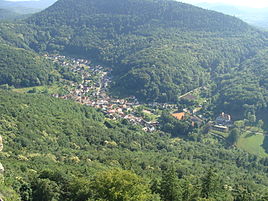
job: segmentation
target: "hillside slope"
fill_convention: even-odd
[[[20,87],[28,87],[42,85],[51,83],[53,80],[53,76],[52,72],[54,68],[54,64],[46,60],[40,56],[33,52],[18,48],[15,48],[4,44],[0,44],[0,85],[7,84],[11,86]]]
[[[161,179],[161,172],[172,165],[176,173],[176,177],[180,177],[178,190],[186,191],[196,198],[204,198],[200,190],[201,180],[212,165],[217,174],[212,182],[219,182],[220,186],[213,188],[215,192],[208,197],[229,201],[244,195],[248,196],[252,200],[261,200],[267,190],[267,158],[261,159],[257,157],[235,149],[226,149],[219,144],[211,143],[190,142],[171,138],[166,134],[159,132],[149,134],[132,125],[106,120],[101,113],[92,108],[71,102],[41,95],[27,95],[4,91],[0,91],[0,134],[3,138],[4,150],[0,154],[0,159],[5,168],[6,184],[12,186],[20,196],[35,200],[46,199],[47,194],[54,198],[54,200],[85,201],[95,195],[91,193],[94,188],[91,184],[92,176],[102,170],[109,170],[119,168],[130,170],[143,177],[142,182],[153,184],[151,189],[156,193],[160,193],[154,188],[159,184],[152,181]],[[183,181],[195,186],[194,190],[184,188]],[[223,185],[229,186],[233,191],[227,189],[223,190]],[[123,174],[119,174],[122,179],[127,179]],[[43,186],[47,187],[41,191],[38,187]],[[165,188],[158,185],[157,189]],[[108,183],[106,188],[111,188]],[[106,183],[99,183],[100,186]]]
[[[238,17],[243,20],[247,22],[252,25],[263,28],[267,30],[268,26],[268,17],[267,13],[268,9],[266,8],[257,8],[243,7],[230,5],[226,4],[216,3],[199,3],[195,5],[203,8],[212,10],[224,13],[230,15]]]
[[[52,6],[30,19],[30,20],[39,25],[46,25],[50,24],[53,25],[56,23],[60,25],[69,25],[73,27],[83,24],[89,26],[106,27],[108,19],[112,21],[111,26],[119,32],[126,32],[132,30],[123,29],[123,30],[115,26],[113,18],[121,18],[120,24],[125,26],[124,21],[129,23],[130,27],[134,30],[141,26],[150,24],[151,25],[158,25],[162,27],[173,27],[187,30],[218,31],[232,31],[239,32],[249,30],[250,26],[235,17],[228,16],[217,12],[209,11],[187,4],[171,1],[159,0],[161,1],[149,0],[128,0],[124,1],[120,0],[111,0],[113,1],[101,0],[97,1],[93,0],[88,1],[84,0],[80,0],[79,2],[72,0],[59,0]],[[98,16],[102,23],[93,18]],[[130,17],[135,17],[131,21]]]
[[[135,95],[141,100],[146,101],[173,102],[177,101],[179,95],[197,87],[208,84],[212,75],[213,80],[217,75],[230,70],[231,67],[238,65],[242,61],[256,54],[258,50],[266,45],[261,33],[240,20],[236,18],[174,1],[128,0],[103,0],[99,1],[95,0],[86,1],[60,0],[46,10],[31,17],[27,20],[29,24],[34,25],[50,35],[44,40],[39,40],[47,51],[56,50],[70,54],[81,55],[103,62],[112,67],[115,82],[113,88],[114,94],[125,95]]]
[[[149,102],[155,101],[160,102],[170,102],[177,103],[180,95],[200,86],[205,86],[211,90],[211,103],[216,106],[216,113],[226,110],[231,114],[240,118],[244,118],[244,114],[248,114],[248,108],[254,108],[254,112],[260,112],[267,111],[268,100],[267,85],[263,84],[268,77],[266,67],[262,67],[259,60],[265,60],[267,45],[267,34],[251,27],[237,18],[206,10],[189,5],[172,1],[128,0],[129,1],[115,0],[90,1],[80,0],[79,4],[69,0],[60,0],[46,10],[31,17],[27,20],[27,24],[22,23],[18,24],[6,23],[0,24],[0,39],[3,43],[22,48],[31,49],[41,52],[59,52],[87,58],[112,68],[113,82],[110,90],[114,95],[123,96],[134,95],[142,101]],[[253,95],[256,90],[257,96]]]
[[[16,1],[12,1],[0,0],[0,8],[5,9],[10,11],[15,12],[19,14],[30,14],[38,12],[48,7],[53,4],[56,0],[37,0],[39,1],[34,0]]]

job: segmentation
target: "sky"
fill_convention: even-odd
[[[40,1],[38,0],[4,0],[6,1],[17,2],[30,1]]]
[[[256,8],[263,8],[268,7],[268,0],[177,0],[179,1],[192,4],[201,3],[205,3],[203,2],[210,3],[222,3],[231,5],[242,6]]]
[[[268,7],[268,0],[176,0],[179,1],[192,4],[208,2],[206,3],[221,3],[239,6],[243,6],[255,8],[261,8]],[[5,0],[8,1],[39,1],[37,0]]]

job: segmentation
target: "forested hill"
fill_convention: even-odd
[[[0,44],[0,85],[7,84],[10,86],[21,87],[28,87],[42,85],[51,83],[56,76],[52,72],[54,68],[54,64],[45,59],[33,52],[18,48],[15,48],[4,44]]]
[[[268,184],[267,173],[267,158],[260,158],[236,149],[226,149],[219,143],[212,141],[193,142],[170,138],[168,134],[160,132],[146,133],[138,126],[129,123],[109,120],[104,118],[103,114],[90,107],[85,106],[69,101],[57,99],[43,95],[29,94],[22,94],[0,90],[0,134],[3,138],[4,148],[0,155],[0,160],[5,168],[5,182],[0,181],[0,193],[7,201],[28,200],[38,201],[43,200],[47,201],[52,200],[78,201],[99,200],[157,201],[164,200],[218,200],[222,201],[241,200],[267,201]],[[10,191],[11,187],[16,193]]]
[[[178,28],[183,30],[214,31],[232,31],[237,32],[246,31],[250,29],[248,25],[237,18],[225,15],[217,12],[205,10],[191,5],[167,0],[107,0],[60,0],[52,6],[44,11],[29,19],[29,21],[42,26],[59,24],[57,25],[66,25],[74,27],[85,25],[89,28],[97,27],[98,28],[111,28],[118,33],[128,33],[135,30],[141,26],[151,25],[151,27],[158,26],[165,28],[170,27]],[[118,19],[117,24],[116,23],[115,19]]]
[[[199,86],[207,85],[210,81],[211,75],[214,80],[221,73],[232,71],[231,67],[238,66],[241,62],[257,53],[265,44],[264,38],[261,33],[240,20],[236,18],[215,12],[206,10],[186,4],[173,1],[128,0],[82,0],[78,1],[70,0],[60,0],[44,11],[29,18],[26,22],[42,33],[32,38],[38,41],[38,45],[31,39],[26,41],[37,50],[56,51],[83,56],[104,63],[113,68],[114,81],[113,90],[114,94],[123,95],[134,95],[144,101],[173,102],[177,101],[178,96]],[[27,38],[29,34],[24,34]]]
[[[15,12],[15,13],[22,14],[30,14],[38,12],[48,7],[53,4],[56,0],[32,0],[16,1],[0,0],[0,8]]]

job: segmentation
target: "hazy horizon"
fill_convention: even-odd
[[[234,1],[232,0],[178,0],[178,1],[191,4],[208,3],[219,3],[229,5],[240,6],[252,8],[267,8],[268,6],[268,1],[266,0],[257,0],[253,1],[249,0],[238,0]]]
[[[229,0],[176,0],[178,1],[191,4],[206,3],[220,3],[229,5],[240,6],[254,8],[264,8],[268,7],[268,1],[266,0],[257,0],[253,1],[249,0],[235,0],[237,1]],[[39,0],[3,0],[6,1],[16,2],[31,1],[41,1]]]

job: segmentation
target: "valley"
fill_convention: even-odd
[[[143,130],[147,132],[153,132],[161,129],[166,122],[158,123],[162,113],[168,111],[170,116],[174,118],[192,124],[187,132],[196,132],[200,135],[208,134],[217,139],[223,140],[249,152],[263,157],[268,156],[266,151],[265,139],[266,133],[263,129],[263,125],[256,127],[259,122],[255,121],[247,123],[248,119],[241,120],[237,119],[230,121],[230,125],[222,122],[218,122],[213,115],[206,115],[204,111],[208,105],[207,102],[212,98],[207,95],[200,95],[205,94],[210,90],[206,87],[199,87],[184,94],[179,96],[180,104],[162,103],[153,102],[145,103],[140,103],[135,96],[123,98],[115,98],[109,94],[109,90],[112,79],[112,70],[101,66],[93,64],[90,60],[73,58],[60,55],[51,55],[45,54],[44,57],[50,60],[57,65],[60,65],[64,71],[73,73],[64,75],[62,79],[50,86],[42,86],[31,88],[12,89],[16,92],[42,94],[47,94],[54,97],[66,100],[71,100],[80,104],[95,108],[102,112],[106,118],[116,122],[124,120],[134,125],[138,126]],[[230,130],[237,124],[241,126],[239,127],[241,136],[234,141],[229,142],[230,134]],[[250,138],[247,137],[248,133],[252,128]],[[182,132],[183,126],[176,132]],[[175,132],[170,130],[165,130],[168,132]],[[245,144],[253,144],[251,147]],[[182,135],[177,137],[184,137]],[[258,137],[259,139],[255,142]]]
[[[237,18],[171,0],[58,0],[53,5],[42,11],[20,20],[0,22],[0,139],[2,139],[0,157],[1,166],[0,177],[0,198],[9,201],[184,201],[268,201],[268,135],[268,33],[251,26]]]

